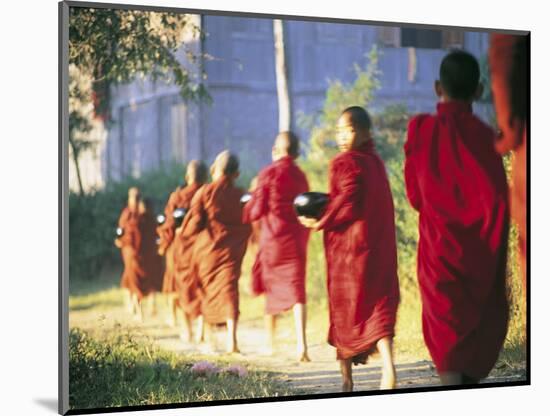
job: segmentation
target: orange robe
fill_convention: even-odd
[[[191,200],[196,191],[201,187],[195,183],[183,188],[179,188],[172,193],[169,198],[164,211],[166,220],[165,223],[157,227],[157,232],[159,236],[160,240],[159,248],[165,249],[165,260],[166,264],[162,288],[162,293],[173,293],[178,291],[176,279],[176,255],[175,257],[176,245],[172,242],[174,241],[176,224],[172,213],[178,208],[189,209]]]
[[[178,296],[178,305],[186,314],[194,318],[200,315],[200,307],[201,295],[197,278],[193,273],[192,265],[193,247],[196,239],[196,235],[185,236],[181,233],[177,233],[171,246],[173,249],[173,259],[176,291]],[[189,210],[194,201],[201,193],[202,186],[195,186],[184,188],[188,191],[180,198],[185,199],[185,208]]]
[[[494,34],[491,38],[489,54],[492,88],[497,119],[498,124],[502,132],[502,137],[496,144],[497,151],[502,154],[513,151],[514,155],[512,162],[512,183],[510,191],[510,199],[511,215],[518,227],[520,263],[522,271],[524,290],[526,283],[526,257],[527,227],[526,223],[527,205],[526,183],[527,132],[526,114],[527,108],[527,88],[528,40],[527,36],[521,36]]]
[[[139,254],[141,245],[141,235],[139,227],[140,217],[138,212],[125,207],[121,214],[117,225],[124,230],[124,234],[117,239],[122,243],[121,252],[124,268],[121,280],[120,286],[127,289],[132,293],[137,295],[138,299],[142,299],[144,294],[142,288],[142,280],[145,274],[141,263],[141,259]]]
[[[139,222],[139,229],[141,240],[139,251],[139,255],[144,275],[141,282],[141,291],[145,295],[161,291],[163,282],[164,264],[162,257],[158,255],[156,241],[156,222],[154,216],[150,211],[140,215]]]
[[[186,217],[182,226],[182,239],[195,238],[192,260],[192,266],[193,273],[202,293],[201,310],[205,322],[213,324],[225,322],[229,319],[237,320],[239,313],[239,303],[238,282],[241,272],[241,267],[251,229],[250,225],[242,223],[242,207],[240,201],[243,191],[232,184],[227,178],[224,177],[213,183],[205,186],[193,201],[191,208]]]

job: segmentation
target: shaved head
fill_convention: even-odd
[[[362,130],[370,130],[372,126],[371,118],[365,109],[361,107],[357,106],[347,107],[342,113],[341,116],[345,118],[355,127]]]
[[[139,198],[140,194],[140,192],[138,188],[136,187],[130,187],[128,191],[128,197],[132,197],[137,198],[135,197]]]
[[[236,155],[233,154],[226,150],[218,154],[211,168],[212,172],[213,179],[215,180],[222,176],[231,176],[239,174],[239,161]]]
[[[293,133],[289,131],[284,131],[279,133],[275,139],[274,144],[272,148],[272,158],[274,162],[284,157],[289,156],[293,158],[297,158],[299,154],[299,140],[297,136]]]
[[[191,160],[187,166],[186,175],[186,181],[189,183],[193,183],[204,184],[207,180],[208,170],[206,165],[204,162],[196,160]]]
[[[280,148],[285,151],[288,155],[293,157],[297,157],[299,153],[299,140],[297,136],[293,133],[289,131],[285,131],[279,133],[275,140],[276,144],[279,144]]]
[[[136,187],[130,187],[128,191],[128,207],[133,211],[137,211],[138,209],[138,205],[140,198],[140,192],[138,188]]]

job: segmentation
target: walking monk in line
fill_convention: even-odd
[[[294,198],[299,194],[308,191],[308,184],[305,175],[293,161],[299,154],[299,140],[292,132],[282,132],[276,138],[272,150],[273,163],[261,171],[251,199],[244,207],[244,222],[260,221],[261,227],[259,247],[252,273],[256,295],[264,293],[266,297],[265,318],[269,351],[273,352],[276,318],[278,314],[292,308],[294,313],[297,343],[297,356],[299,361],[309,361],[306,338],[306,299],[305,282],[307,245],[310,231],[300,224],[293,209]]]
[[[195,236],[190,236],[184,239],[181,234],[182,228],[181,226],[175,230],[175,237],[171,246],[172,250],[175,285],[177,298],[176,303],[182,311],[183,317],[184,330],[181,336],[182,340],[189,342],[194,341],[193,337],[193,321],[198,318],[197,338],[194,340],[200,342],[203,338],[203,332],[202,317],[200,311],[200,303],[201,299],[199,290],[198,281],[192,270],[192,261],[193,247],[195,240]],[[190,209],[193,197],[197,195],[206,182],[208,174],[208,170],[205,164],[201,161],[194,160],[189,163],[186,176],[187,187],[180,191],[179,196],[179,207]]]
[[[176,231],[176,223],[172,213],[178,208],[189,209],[191,200],[196,191],[207,181],[207,168],[201,161],[191,160],[188,165],[186,171],[185,179],[187,186],[175,190],[170,196],[165,208],[165,223],[156,228],[160,240],[158,251],[160,255],[165,257],[165,264],[166,264],[162,288],[162,292],[167,296],[170,315],[168,322],[170,326],[174,326],[177,320],[178,296],[178,289],[176,279],[175,267],[174,246],[173,242]],[[188,321],[184,320],[184,324]]]
[[[145,274],[142,263],[140,253],[141,241],[140,222],[139,205],[140,195],[138,187],[131,187],[128,192],[128,201],[119,218],[118,224],[121,234],[115,240],[115,244],[121,251],[124,267],[123,273],[121,279],[121,287],[126,289],[127,298],[126,302],[131,312],[137,318],[141,320],[143,315],[141,301],[143,297],[142,284],[142,280]]]
[[[407,140],[405,144],[405,176],[407,196],[411,204],[419,213],[418,278],[422,304],[422,318],[424,338],[440,377],[442,384],[473,384],[487,376],[497,359],[507,333],[508,311],[505,282],[508,233],[508,201],[506,178],[501,157],[494,149],[495,133],[472,113],[472,101],[482,93],[479,65],[475,58],[467,52],[453,51],[444,58],[440,67],[440,80],[436,81],[435,88],[439,100],[436,115],[423,114],[415,117],[409,123]]]
[[[527,145],[527,97],[528,85],[527,81],[528,51],[528,36],[519,36],[499,34],[492,34],[490,44],[489,55],[492,89],[498,125],[503,135],[497,140],[496,148],[499,153],[503,154],[513,151],[512,166],[512,185],[510,189],[511,217],[518,226],[519,236],[519,255],[523,279],[523,287],[524,297],[526,293],[526,253],[527,231],[526,219],[527,211],[526,179],[527,173],[526,165]]]
[[[201,311],[209,335],[211,335],[211,326],[217,324],[226,324],[227,328],[226,351],[230,353],[239,353],[236,335],[239,306],[238,282],[241,272],[241,267],[251,229],[250,225],[242,223],[242,209],[240,199],[245,192],[235,186],[234,182],[239,174],[239,163],[237,157],[226,150],[217,156],[211,168],[212,183],[204,186],[193,199],[190,210],[186,216],[182,225],[181,238],[196,238],[193,249],[192,267],[200,285],[202,294]]]
[[[156,314],[156,294],[160,292],[162,288],[164,270],[164,266],[162,258],[157,252],[156,240],[157,236],[156,231],[156,223],[152,203],[150,199],[146,198],[139,201],[139,230],[141,238],[141,242],[139,250],[139,254],[144,274],[142,278],[141,284],[143,295],[150,298],[152,310],[152,315]]]
[[[341,153],[330,162],[329,173],[329,187],[330,201],[320,221],[300,216],[301,223],[315,230],[324,230],[325,253],[327,261],[327,275],[330,324],[328,342],[336,348],[343,380],[343,392],[353,391],[352,364],[366,363],[368,356],[377,350],[382,358],[381,389],[391,389],[395,387],[396,380],[392,348],[396,315],[400,297],[397,270],[397,256],[393,201],[384,163],[376,152],[371,134],[371,121],[367,112],[361,107],[351,107],[344,110],[337,123],[337,143]]]

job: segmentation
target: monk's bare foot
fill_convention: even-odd
[[[311,362],[311,359],[309,357],[307,352],[301,352],[303,353],[299,353],[298,357],[298,361],[301,362]]]
[[[237,346],[228,346],[226,350],[226,353],[229,354],[240,354],[240,351]]]
[[[342,387],[342,392],[352,392],[353,390],[353,382],[349,381],[344,381]]]

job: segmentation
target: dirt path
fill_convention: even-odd
[[[294,337],[293,328],[279,328],[277,350],[273,356],[267,356],[262,352],[264,336],[261,319],[244,319],[239,323],[238,337],[241,354],[231,357],[232,360],[261,369],[276,372],[279,378],[306,394],[330,393],[339,392],[341,383],[334,349],[325,342],[309,344],[311,363],[297,363],[294,356]],[[118,305],[112,305],[99,311],[94,306],[75,308],[70,312],[70,327],[78,327],[98,335],[117,330],[129,330],[138,337],[147,337],[162,349],[197,357],[204,360],[205,350],[196,345],[184,343],[180,338],[180,329],[171,327],[165,324],[160,316],[146,318],[144,323],[136,322],[125,309]],[[438,379],[431,362],[426,360],[420,361],[397,356],[396,361],[398,388],[434,386],[438,385]],[[354,367],[354,382],[356,391],[377,390],[380,378],[380,364],[375,357],[366,365]],[[524,379],[523,373],[504,377],[490,377],[484,382],[517,381]],[[211,356],[223,357],[223,330],[216,333],[217,349]]]

